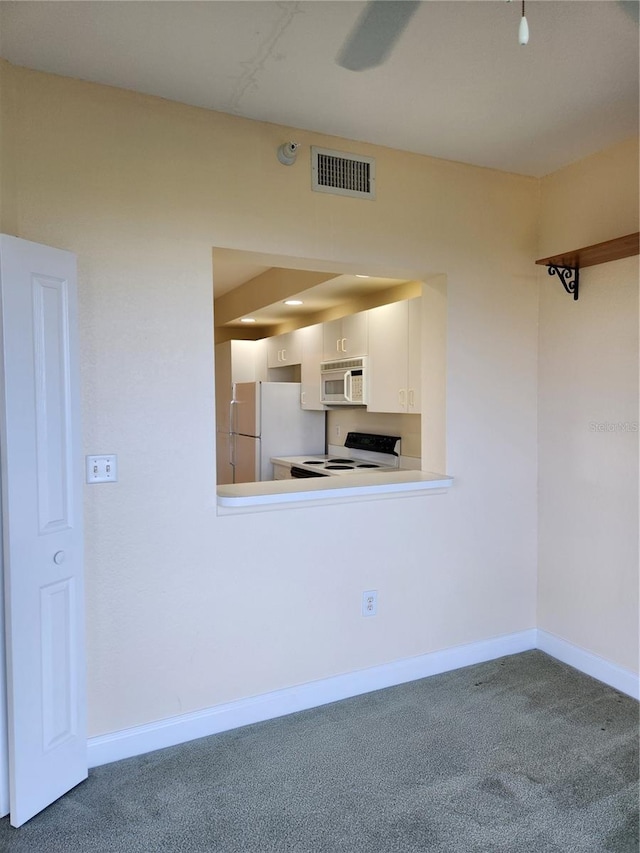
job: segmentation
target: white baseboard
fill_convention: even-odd
[[[94,767],[257,722],[263,721],[343,699],[478,663],[537,648],[560,661],[634,698],[639,699],[639,680],[637,675],[546,631],[530,629],[524,631],[462,646],[447,649],[252,697],[89,739],[88,744],[89,767]]]
[[[560,661],[636,699],[640,699],[640,687],[639,676],[631,671],[610,662],[605,659],[583,649],[551,633],[537,629],[537,648]]]
[[[94,767],[253,723],[263,721],[387,687],[536,648],[536,629],[529,630],[439,651],[284,689],[100,736],[90,738],[88,742],[89,767]]]

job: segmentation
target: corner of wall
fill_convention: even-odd
[[[572,250],[636,232],[639,226],[639,152],[640,138],[635,136],[541,178],[540,235],[539,244],[540,258]]]
[[[15,107],[13,67],[5,60],[0,58],[0,232],[17,235],[15,165],[12,154],[14,147],[14,139],[11,131],[17,124],[12,120]]]

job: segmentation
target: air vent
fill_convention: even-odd
[[[358,156],[312,146],[312,189],[316,191],[354,197],[375,199],[375,160],[371,158]]]

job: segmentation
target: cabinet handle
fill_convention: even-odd
[[[341,341],[341,350],[344,354],[345,353],[347,352],[346,345],[346,338],[342,338]]]
[[[414,407],[414,389],[409,389],[408,396],[409,403],[409,407]]]
[[[286,349],[283,349],[282,352],[282,360],[283,362],[286,361]]]
[[[301,405],[304,405],[306,401],[306,393],[307,392],[303,391],[301,393]]]
[[[399,392],[399,403],[402,408],[405,408],[405,389],[400,389]]]
[[[341,339],[337,339],[336,344],[336,351],[339,352],[340,352]]]

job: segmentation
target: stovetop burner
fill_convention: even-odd
[[[391,436],[348,432],[344,446],[329,446],[326,454],[320,453],[308,456],[290,457],[282,460],[306,470],[308,476],[320,476],[349,477],[353,475],[393,470],[398,468],[399,460],[399,437]]]

